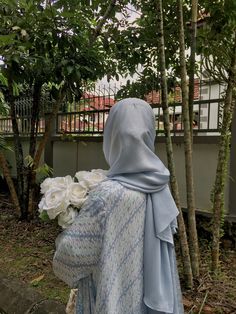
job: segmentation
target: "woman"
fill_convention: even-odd
[[[152,108],[145,101],[134,98],[129,98],[118,102],[111,110],[105,127],[103,148],[105,157],[110,167],[107,180],[101,183],[99,187],[93,190],[82,208],[79,215],[73,225],[59,236],[56,242],[57,249],[55,254],[53,263],[55,274],[71,286],[79,289],[76,304],[76,313],[89,314],[139,314],[143,313],[162,314],[166,313],[183,314],[180,289],[174,251],[173,236],[176,226],[176,218],[178,211],[169,190],[168,184],[169,178],[169,172],[154,152],[155,130],[155,120]]]

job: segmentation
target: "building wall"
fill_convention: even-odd
[[[221,122],[219,117],[220,105],[218,101],[214,102],[212,102],[206,103],[201,105],[200,114],[200,128],[218,129],[218,122],[220,123]],[[200,100],[206,101],[209,100],[215,100],[222,99],[224,94],[224,91],[226,87],[225,85],[219,85],[219,84],[215,82],[211,82],[203,85],[200,85]],[[206,132],[205,135],[219,135],[219,133],[212,134],[211,132]]]

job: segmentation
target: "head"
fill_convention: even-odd
[[[105,126],[104,135],[104,141],[103,148],[105,157],[110,167],[111,174],[130,173],[135,173],[155,170],[155,161],[157,157],[154,152],[155,132],[155,117],[152,109],[148,103],[140,99],[134,98],[127,98],[116,103],[111,110]]]

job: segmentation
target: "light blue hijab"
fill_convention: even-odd
[[[147,194],[147,203],[145,221],[144,250],[144,302],[148,308],[156,313],[178,313],[174,310],[176,301],[175,298],[172,261],[173,257],[170,252],[170,247],[173,247],[173,231],[176,227],[176,217],[178,214],[178,210],[171,195],[168,185],[169,179],[169,171],[154,153],[155,131],[155,119],[153,111],[149,104],[142,100],[135,98],[128,98],[122,100],[115,104],[111,110],[105,126],[103,148],[105,157],[110,167],[108,174],[109,179],[120,181],[119,182],[128,188],[140,191]]]

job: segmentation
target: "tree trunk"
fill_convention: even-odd
[[[6,180],[10,193],[13,204],[17,214],[20,218],[21,215],[21,210],[17,194],[15,188],[13,180],[12,180],[7,161],[2,151],[0,151],[0,166],[2,169],[4,177]]]
[[[159,49],[160,69],[161,77],[161,87],[162,105],[164,120],[164,126],[166,142],[166,147],[168,163],[168,167],[170,171],[170,182],[172,193],[179,211],[178,221],[179,229],[179,234],[180,244],[182,255],[182,260],[185,279],[186,285],[189,289],[193,286],[193,281],[191,265],[186,230],[181,208],[179,194],[178,186],[176,177],[174,160],[173,151],[170,128],[169,113],[167,93],[166,65],[165,64],[165,45],[164,38],[163,17],[162,0],[157,0],[157,11],[158,15],[157,18],[159,23],[158,27]]]
[[[224,206],[224,191],[228,170],[228,164],[230,148],[230,141],[231,133],[230,128],[233,116],[236,101],[233,95],[236,82],[236,32],[234,33],[235,40],[231,63],[231,67],[229,71],[229,75],[228,84],[225,97],[223,115],[223,121],[221,130],[221,134],[219,146],[218,158],[216,174],[214,189],[213,200],[213,227],[212,234],[213,232],[212,251],[212,270],[217,272],[219,265],[220,245],[221,231],[221,227],[223,222]]]
[[[48,120],[47,121],[45,127],[45,131],[36,151],[34,158],[31,176],[31,189],[29,190],[28,203],[28,210],[30,214],[31,218],[34,214],[33,210],[34,208],[34,189],[36,178],[36,170],[39,166],[39,163],[43,152],[47,141],[50,134],[52,121],[55,117],[59,109],[61,104],[63,101],[65,96],[64,91],[60,90],[59,95],[57,100],[54,104],[53,109]]]
[[[40,142],[36,151],[34,161],[34,165],[35,169],[37,169],[39,165],[40,159],[42,155],[46,143],[49,137],[51,130],[51,125],[53,120],[56,116],[59,109],[61,105],[64,100],[65,96],[65,94],[63,90],[61,90],[58,97],[57,101],[55,102],[51,113],[47,121],[46,120],[45,130],[44,134]]]
[[[33,96],[33,100],[31,116],[31,121],[30,140],[29,155],[33,158],[35,153],[36,147],[36,139],[38,130],[37,129],[39,117],[40,106],[41,90],[42,86],[40,82],[36,82],[34,86]]]
[[[25,200],[25,194],[24,175],[25,171],[24,160],[23,151],[19,133],[19,131],[16,114],[15,109],[15,105],[14,100],[12,83],[13,83],[11,79],[9,79],[9,97],[10,113],[14,135],[13,137],[14,141],[15,155],[16,164],[17,176],[17,192],[20,205],[21,209],[21,218],[23,219],[27,218],[27,212]]]
[[[38,128],[39,113],[40,109],[40,105],[41,91],[42,85],[40,82],[36,82],[34,86],[33,95],[33,100],[31,116],[31,128],[30,132],[29,151],[29,155],[30,155],[33,160],[34,158],[35,153],[36,149],[36,144]],[[27,192],[26,201],[28,205],[27,211],[29,216],[32,217],[33,215],[33,202],[35,190],[36,178],[34,166],[33,168],[32,165],[28,165],[27,186]]]
[[[194,83],[195,65],[196,45],[197,25],[198,4],[198,0],[191,0],[191,11],[192,15],[191,20],[191,39],[190,46],[191,50],[190,57],[189,80],[189,112],[190,128],[191,134],[192,136],[193,124],[193,112],[194,92]]]
[[[185,56],[185,42],[184,35],[183,12],[183,7],[182,0],[178,0],[178,8],[179,30],[180,57],[181,84],[182,94],[182,108],[184,131],[184,139],[185,161],[186,183],[187,198],[188,214],[189,234],[190,246],[190,252],[192,268],[193,273],[194,277],[199,276],[199,251],[197,231],[196,227],[195,206],[194,184],[193,179],[193,172],[192,149],[192,138],[191,134],[189,116],[188,97],[187,76]]]

